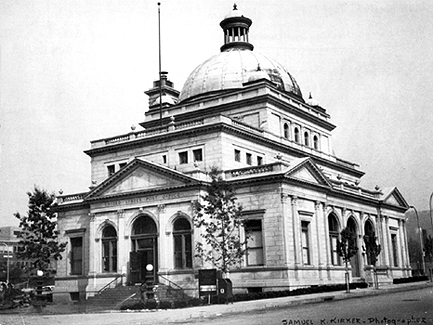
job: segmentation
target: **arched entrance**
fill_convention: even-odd
[[[360,277],[360,263],[359,256],[358,252],[351,258],[350,262],[352,270],[352,277]],[[353,217],[350,217],[347,223],[347,228],[355,235],[356,239],[356,244],[358,247],[358,233],[357,229],[358,229],[357,225]]]
[[[131,241],[130,266],[130,282],[135,283],[141,283],[145,282],[149,284],[155,283],[157,279],[158,261],[157,238],[157,227],[153,219],[148,216],[141,216],[135,220],[132,226]]]

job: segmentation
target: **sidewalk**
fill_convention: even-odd
[[[349,299],[384,294],[392,292],[400,292],[418,289],[428,287],[433,287],[433,282],[419,282],[417,283],[400,284],[396,285],[392,284],[381,287],[378,289],[371,288],[351,290],[349,294],[344,291],[322,293],[294,296],[248,301],[236,302],[232,304],[224,305],[213,305],[188,308],[188,313],[190,318],[202,318],[234,313],[245,313],[254,310],[263,310],[282,307],[293,306],[303,304],[318,303],[326,301]]]
[[[132,324],[136,321],[145,319],[147,322],[139,324],[155,324],[185,322],[191,320],[204,319],[229,314],[246,313],[253,311],[307,304],[317,303],[334,300],[339,300],[386,294],[392,292],[400,292],[429,287],[433,288],[433,282],[420,282],[414,283],[382,286],[378,289],[371,288],[361,289],[355,289],[348,293],[342,291],[295,296],[248,301],[236,302],[232,304],[222,305],[209,305],[179,309],[161,310],[121,311],[117,310],[95,311],[96,312],[79,310],[80,305],[54,305],[45,307],[41,314],[29,313],[24,309],[16,309],[8,314],[0,314],[0,325],[31,324],[41,324],[45,325],[56,324],[72,324],[77,322],[82,325],[89,324],[123,324],[126,322]]]

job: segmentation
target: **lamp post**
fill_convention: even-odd
[[[421,253],[422,265],[423,275],[425,275],[425,268],[424,253],[422,236],[422,232],[420,227],[419,218],[417,210],[414,206],[412,206],[408,207],[414,209],[417,219],[418,230],[419,234],[420,245]]]
[[[432,208],[432,203],[433,191],[430,196],[429,205],[430,218],[432,231],[432,237],[433,235],[433,223]]]
[[[430,238],[430,241],[433,236],[433,222],[432,209],[432,205],[433,191],[430,196],[429,203],[429,207],[430,217],[432,234]],[[432,263],[431,256],[430,254],[430,264],[429,266],[430,280],[433,281],[433,271],[431,261]],[[432,252],[429,253],[432,254]],[[431,246],[431,243],[430,244]]]
[[[7,262],[7,278],[6,282],[9,283],[10,273],[9,275],[10,271],[10,264],[9,260],[10,256],[9,247],[6,243],[0,243],[6,247],[6,252],[7,256],[6,254]]]

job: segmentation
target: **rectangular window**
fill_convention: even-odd
[[[195,149],[197,150],[193,150],[194,163],[195,162],[199,162],[203,161],[203,158],[202,149]]]
[[[120,163],[119,166],[120,169],[124,168],[127,164],[126,162],[124,163]]]
[[[247,242],[247,257],[246,261],[248,266],[264,265],[263,245],[262,234],[262,223],[260,219],[258,220],[247,220],[245,223],[245,233],[249,236]]]
[[[306,265],[310,265],[310,261],[309,242],[309,222],[303,221],[301,222],[302,232],[302,248],[303,264]]]
[[[398,252],[397,235],[395,234],[391,234],[392,249],[393,257],[393,265],[394,267],[398,267],[399,266],[398,259]]]
[[[162,158],[163,164],[167,164],[167,155],[162,155]]]
[[[108,176],[112,176],[115,172],[115,165],[109,165],[107,166]]]
[[[71,246],[71,256],[70,260],[71,266],[71,275],[82,275],[83,250],[83,238],[81,237],[70,238]]]
[[[182,152],[179,152],[179,163],[182,164],[187,164],[188,162],[188,152],[186,151]]]
[[[103,271],[106,272],[116,272],[117,270],[117,244],[116,240],[103,240],[102,243],[103,266]]]
[[[340,265],[340,260],[337,249],[338,235],[339,234],[331,234],[330,237],[331,253],[332,265]]]
[[[259,156],[257,156],[257,164],[258,166],[263,165],[263,157]]]
[[[234,151],[234,158],[236,162],[240,162],[241,160],[241,154],[240,150],[236,149]]]
[[[246,162],[248,165],[252,165],[252,154],[250,153],[246,153]]]

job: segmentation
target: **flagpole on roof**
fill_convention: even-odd
[[[160,126],[162,126],[162,80],[161,61],[161,33],[160,14],[160,7],[161,3],[159,1],[158,4],[158,22],[159,50],[159,100],[160,120]]]

